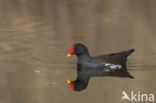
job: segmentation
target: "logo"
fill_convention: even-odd
[[[134,102],[139,101],[146,101],[150,102],[154,101],[154,94],[148,94],[142,93],[139,91],[137,92],[131,91],[129,95],[124,91],[122,93],[123,95],[121,99],[121,101],[127,100],[130,101],[136,101]]]

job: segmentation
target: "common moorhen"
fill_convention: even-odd
[[[132,79],[133,78],[127,70],[126,66],[127,58],[134,50],[135,49],[131,49],[127,51],[125,51],[118,53],[113,53],[99,56],[91,57],[86,46],[82,44],[78,43],[73,45],[70,51],[67,56],[68,57],[72,55],[77,55],[78,60],[77,61],[77,79],[74,81],[67,80],[68,83],[72,89],[72,90],[76,91],[80,91],[85,89],[86,87],[87,89],[89,79],[92,77],[99,76],[105,76],[122,77],[127,77]]]

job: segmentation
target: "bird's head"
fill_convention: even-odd
[[[79,43],[75,43],[77,44],[72,45],[71,49],[67,56],[68,57],[70,57],[72,55],[78,55],[76,56],[83,55],[89,55],[87,47],[84,45]]]
[[[73,91],[81,91],[87,88],[88,84],[88,80],[84,81],[78,79],[74,81],[67,80],[67,82]]]

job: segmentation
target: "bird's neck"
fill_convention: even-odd
[[[88,61],[90,57],[89,53],[84,53],[86,54],[77,55],[78,61],[79,62]]]

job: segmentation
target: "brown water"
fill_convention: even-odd
[[[156,1],[152,0],[93,0],[95,1],[83,0],[12,0],[0,0],[0,75],[0,103],[121,103],[122,92],[123,90],[128,93],[131,91],[145,93],[152,93],[156,95],[156,85],[155,81],[156,75],[156,21]],[[98,55],[106,53],[117,52],[135,47],[136,50],[130,58],[127,65],[130,72],[136,79],[132,79],[114,78],[110,77],[92,78],[87,89],[81,92],[73,92],[66,82],[67,78],[72,80],[76,79],[76,57],[74,56],[68,59],[66,56],[72,44],[78,42],[85,43],[88,47],[91,55]]]

